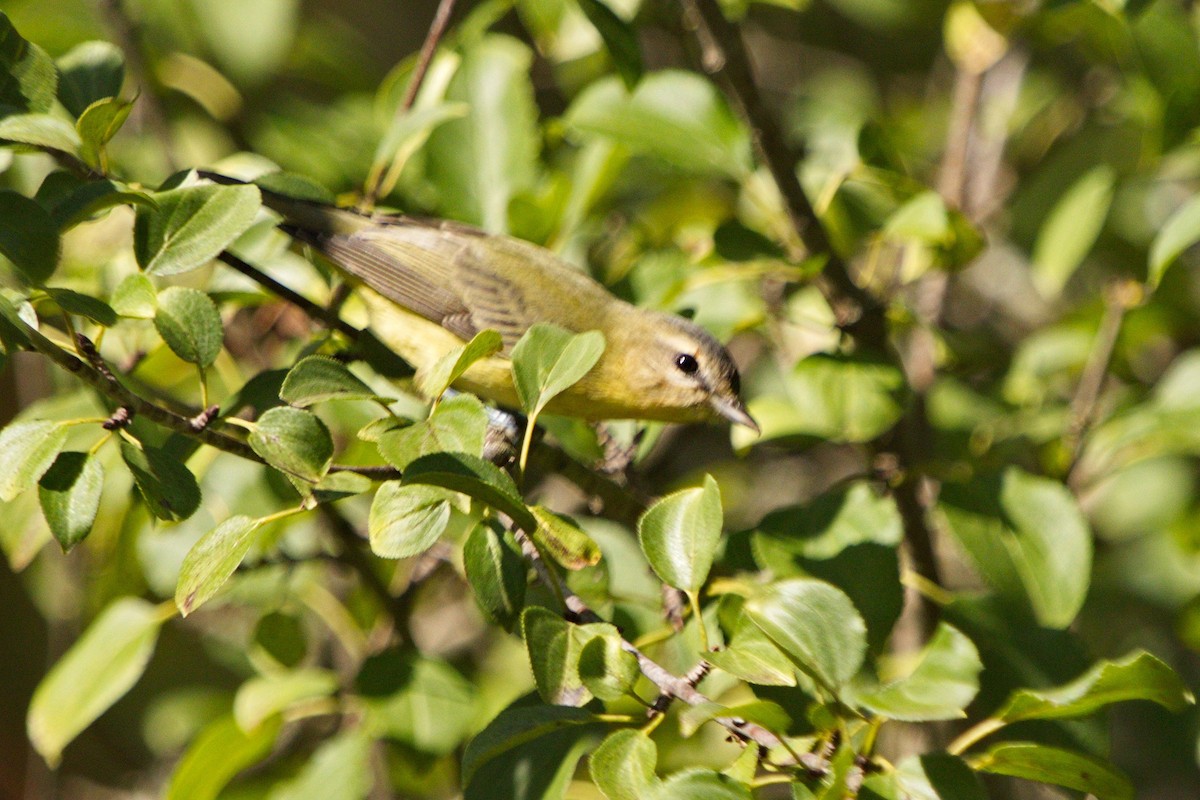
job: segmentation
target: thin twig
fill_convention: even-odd
[[[1070,417],[1067,429],[1067,443],[1071,453],[1072,473],[1079,460],[1087,432],[1094,421],[1099,398],[1112,361],[1123,322],[1129,309],[1137,305],[1142,299],[1142,287],[1134,281],[1118,281],[1110,285],[1105,292],[1105,307],[1093,345],[1084,367],[1070,407]]]
[[[353,341],[359,340],[364,332],[347,323],[335,313],[295,291],[228,251],[224,251],[217,257],[224,263],[303,311],[312,319],[345,335]]]
[[[169,429],[199,440],[204,443],[235,455],[262,463],[262,459],[254,452],[246,442],[210,428],[195,430],[190,419],[148,401],[132,392],[119,382],[111,379],[92,366],[57,345],[38,331],[24,325],[21,331],[36,351],[46,356],[63,369],[74,375],[113,400],[117,405]]]
[[[416,99],[438,46],[446,31],[456,0],[441,0],[436,11],[416,62],[403,99],[396,113],[397,117],[404,115],[410,110]],[[364,193],[363,204],[369,208],[377,202],[388,171],[381,168],[375,175]]]
[[[677,699],[694,706],[714,702],[697,689],[689,676],[679,677],[657,663],[629,641],[622,638],[622,648],[636,657],[641,673],[656,686],[665,700]],[[562,582],[555,579],[535,547],[527,545],[522,541],[522,549],[542,583],[548,587],[557,586],[562,595],[565,608],[572,618],[583,623],[606,622],[586,605],[584,601]],[[735,718],[719,717],[713,720],[727,729],[741,741],[751,741],[764,748],[770,749],[785,744],[780,737],[758,724]],[[828,762],[814,755],[805,760],[802,753],[802,767],[820,772],[827,770]],[[513,529],[519,541],[529,538],[519,530]]]
[[[888,346],[885,311],[880,302],[854,281],[846,264],[836,252],[796,174],[797,154],[787,141],[758,89],[749,57],[737,27],[726,18],[717,0],[680,0],[685,12],[685,22],[694,32],[700,46],[704,70],[727,84],[731,98],[749,124],[752,139],[760,160],[769,170],[782,196],[792,227],[809,252],[828,256],[819,286],[836,315],[840,327],[875,350],[882,351]]]

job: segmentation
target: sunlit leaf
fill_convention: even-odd
[[[1055,480],[1030,475],[1012,466],[999,477],[978,476],[970,485],[946,484],[939,507],[953,532],[985,579],[1005,597],[1028,603],[1042,625],[1062,628],[1070,624],[1083,604],[1091,579],[1092,535],[1069,489]]]
[[[1095,757],[1036,743],[1013,742],[997,745],[982,756],[972,759],[972,766],[981,771],[1052,784],[1092,794],[1099,800],[1133,800],[1134,790],[1128,779],[1113,766]]]
[[[368,526],[371,549],[375,554],[385,558],[403,558],[419,555],[433,545],[445,530],[451,515],[450,497],[447,492],[436,487],[417,485],[403,485],[398,481],[388,481],[381,485],[372,502]]]
[[[551,400],[582,379],[598,361],[605,348],[605,338],[598,330],[575,334],[549,323],[539,323],[530,327],[512,349],[512,369],[515,386],[523,408],[530,415],[538,415]]]
[[[291,405],[304,408],[327,400],[387,400],[378,395],[339,361],[328,356],[314,355],[303,359],[289,370],[280,392],[280,398]]]
[[[201,185],[174,189],[154,194],[155,208],[138,207],[134,232],[134,249],[138,263],[146,273],[156,275],[171,275],[189,271],[205,265],[227,247],[253,223],[261,203],[259,189],[251,185],[227,186]]]
[[[200,538],[188,552],[181,567],[175,594],[175,602],[183,616],[187,616],[214,595],[239,566],[254,542],[253,535],[261,524],[259,520],[238,514],[226,520]]]
[[[1112,703],[1131,700],[1149,700],[1177,713],[1195,702],[1192,693],[1177,674],[1158,658],[1144,651],[1138,651],[1116,661],[1106,660],[1098,663],[1078,678],[1062,686],[1044,690],[1023,689],[1016,691],[995,716],[1009,722],[1032,719],[1072,718],[1091,714]]]
[[[720,92],[707,80],[694,73],[672,70],[658,70],[644,77],[631,94],[621,80],[615,77],[595,81],[576,97],[565,117],[568,128],[579,133],[600,134],[628,147],[635,152],[652,155],[678,167],[703,174],[742,176],[750,171],[749,137],[744,127],[725,102]]]
[[[58,422],[49,420],[36,420],[9,424],[0,433],[0,500],[9,501],[35,484],[52,465],[66,440],[68,427]]]
[[[642,800],[655,794],[661,783],[655,772],[657,757],[657,747],[644,732],[634,729],[623,729],[609,735],[592,754],[589,759],[589,772],[593,780],[608,800]]]
[[[202,367],[212,366],[219,354],[223,343],[224,330],[216,305],[206,293],[189,287],[171,286],[159,293],[154,321],[156,328],[168,346],[179,358]]]
[[[719,488],[711,476],[706,476],[703,487],[680,491],[663,498],[650,507],[640,519],[638,527],[642,548],[655,572],[668,584],[682,590],[696,592],[702,587],[709,573],[720,537],[723,520]]]
[[[156,606],[136,598],[123,598],[113,603],[100,614],[40,683],[31,700],[27,720],[29,738],[37,752],[52,765],[56,765],[65,746],[131,688],[141,676],[153,652],[159,630],[166,618]]]
[[[821,581],[794,577],[769,586],[747,600],[745,606],[745,614],[805,670],[828,688],[836,689],[854,675],[862,663],[866,648],[866,627],[849,598],[835,587]]]
[[[99,459],[83,452],[65,451],[59,453],[54,462],[39,480],[39,499],[43,514],[56,540],[66,553],[90,533],[98,511],[104,482],[104,469]]]
[[[1034,281],[1043,294],[1049,297],[1057,296],[1093,246],[1102,229],[1112,201],[1116,176],[1112,167],[1103,164],[1093,168],[1081,177],[1065,191],[1044,223],[1033,249],[1032,266]]]
[[[268,463],[284,472],[314,483],[326,473],[332,460],[334,446],[328,428],[320,418],[308,411],[285,406],[270,409],[257,420],[248,440],[251,447]]]
[[[223,715],[210,723],[193,739],[174,770],[164,796],[165,800],[216,800],[224,788],[238,773],[268,756],[274,746],[281,724],[277,717],[250,731],[242,731],[231,715]]]
[[[983,668],[978,652],[969,638],[948,624],[941,623],[918,657],[918,661],[908,675],[878,686],[863,685],[853,687],[853,702],[883,717],[911,722],[960,718],[965,716],[964,710],[979,690],[979,674]]]

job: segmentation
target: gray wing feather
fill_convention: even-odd
[[[509,351],[529,326],[520,310],[524,301],[519,291],[492,270],[478,243],[483,237],[473,229],[429,224],[398,217],[387,224],[346,235],[338,234],[306,238],[353,278],[401,306],[444,327],[466,341],[488,327],[497,330],[503,339],[505,351]]]

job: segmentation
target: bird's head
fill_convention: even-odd
[[[651,341],[645,342],[647,359],[641,366],[654,376],[655,393],[671,406],[696,410],[699,416],[720,417],[758,432],[760,428],[749,414],[740,396],[740,378],[738,370],[727,350],[710,334],[698,325],[674,315],[654,313],[652,322],[646,335]]]

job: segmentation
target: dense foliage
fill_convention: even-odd
[[[1200,263],[1200,16],[1183,1],[882,3],[869,0],[488,0],[459,6],[426,61],[415,53],[438,3],[360,4],[381,15],[404,7],[403,53],[380,21],[296,0],[7,1],[0,17],[0,325],[11,419],[0,433],[1,651],[11,686],[0,697],[0,795],[90,797],[99,785],[175,798],[905,798],[1198,796],[1195,684],[1200,643]],[[731,346],[761,431],[621,422],[596,427],[540,413],[597,362],[603,340],[539,325],[512,352],[524,419],[444,389],[500,341],[486,331],[419,377],[377,343],[354,293],[275,226],[259,190],[457,219],[546,245],[636,304],[686,313]],[[7,729],[15,709],[36,757],[27,760]],[[213,185],[196,168],[259,183]],[[404,59],[384,76],[370,54]]]

